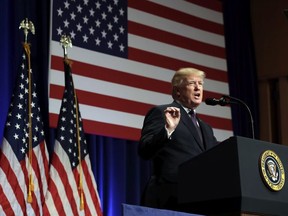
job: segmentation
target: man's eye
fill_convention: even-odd
[[[198,82],[193,81],[189,82],[189,85],[194,86],[198,86],[196,85],[200,86],[203,86],[203,82]]]

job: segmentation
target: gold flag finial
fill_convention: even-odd
[[[64,57],[67,57],[67,49],[68,47],[72,48],[72,42],[70,37],[65,35],[62,35],[60,40],[60,44],[62,45],[64,52]]]
[[[25,38],[25,43],[27,43],[27,40],[29,31],[29,29],[34,36],[35,32],[35,28],[33,23],[26,18],[27,19],[23,20],[22,21],[20,24],[19,29],[21,29],[22,28],[24,32]]]

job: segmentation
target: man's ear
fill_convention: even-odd
[[[180,92],[178,87],[176,86],[172,87],[174,88],[174,91],[177,97],[181,96],[180,95]]]

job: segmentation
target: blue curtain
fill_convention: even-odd
[[[23,31],[18,29],[20,22],[26,17],[34,23],[36,30],[36,35],[29,35],[29,42],[33,45],[31,46],[32,58],[32,66],[38,86],[46,86],[47,88],[41,88],[40,96],[41,107],[46,128],[46,132],[49,152],[53,151],[55,129],[48,128],[48,69],[50,1],[28,0],[1,0],[0,23],[0,27],[1,31],[0,36],[1,45],[0,54],[1,75],[0,94],[0,139],[2,140],[4,126],[16,74],[21,58],[21,42],[24,40]],[[137,142],[113,138],[87,134],[87,139],[92,164],[93,172],[95,176],[102,205],[105,216],[121,216],[121,203],[133,204],[138,205],[140,202],[141,193],[150,174],[150,166],[149,162],[143,161],[137,156]],[[249,0],[241,0],[229,1],[223,1],[228,66],[231,95],[247,102],[251,109],[254,117],[256,132],[258,127],[258,118],[256,114],[258,109],[257,96],[257,90],[251,34],[249,11]],[[232,106],[234,133],[238,135],[250,137],[251,133],[249,129],[249,119],[246,112],[243,108]]]
[[[258,93],[257,75],[256,71],[253,40],[252,37],[252,33],[250,11],[250,0],[223,0],[223,9],[225,32],[227,61],[230,95],[244,101],[250,109],[254,120],[254,128],[255,138],[259,138]],[[236,105],[232,105],[232,110],[233,128],[235,135],[243,136],[252,138],[252,127],[248,111],[242,106]]]
[[[4,30],[5,28],[6,32],[5,34],[1,33],[0,36],[0,42],[1,46],[0,53],[1,76],[0,93],[0,100],[1,112],[0,119],[1,123],[0,125],[1,137],[2,139],[2,135],[4,126],[4,122],[5,122],[8,109],[11,92],[11,86],[14,78],[13,73],[9,73],[13,68],[12,60],[13,54],[12,56],[12,51],[14,47],[10,47],[11,43],[12,45],[11,38],[11,26],[9,24],[9,15],[8,8],[10,8],[10,1],[8,0],[2,0],[1,4],[3,5],[0,9],[0,29]]]

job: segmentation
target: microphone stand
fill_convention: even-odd
[[[243,105],[244,105],[244,108],[245,106],[249,114],[251,123],[252,137],[254,139],[255,139],[254,128],[254,123],[252,114],[250,109],[247,104],[243,101],[237,98],[231,96],[225,95],[221,96],[226,99],[229,99],[229,103],[231,104],[234,103],[235,105],[235,101]]]

